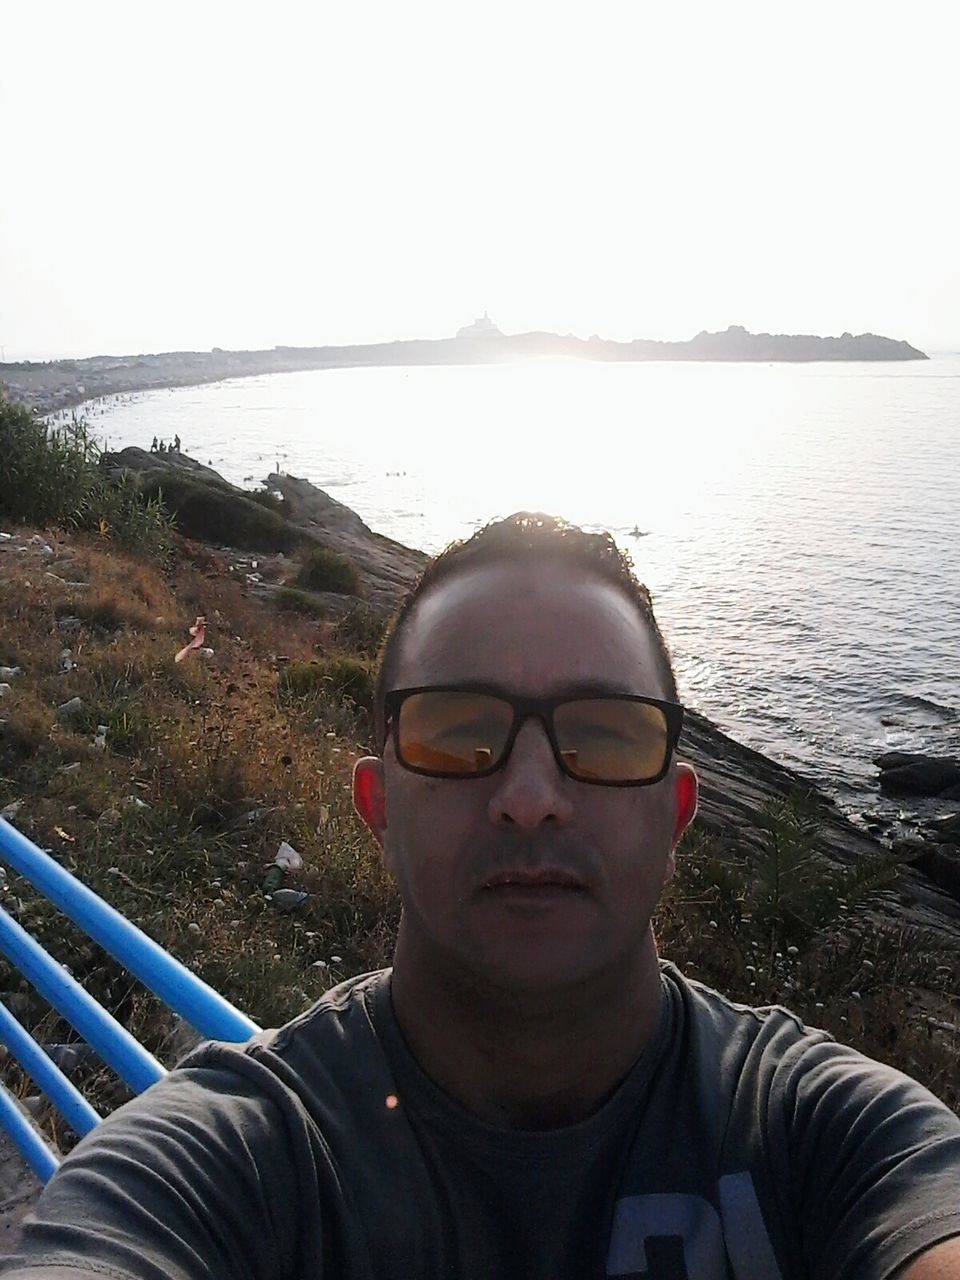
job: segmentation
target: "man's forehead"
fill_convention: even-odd
[[[635,604],[618,586],[586,568],[560,561],[501,561],[462,569],[425,592],[409,618],[400,647],[396,686],[475,680],[490,681],[528,691],[548,693],[588,684],[631,691],[657,693],[659,686],[657,655],[652,633]]]

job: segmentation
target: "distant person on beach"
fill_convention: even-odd
[[[523,513],[489,526],[432,560],[388,628],[375,692],[377,754],[356,762],[353,799],[398,885],[402,908],[392,968],[347,980],[282,1029],[262,1032],[244,1047],[204,1044],[167,1077],[94,1130],[65,1161],[40,1200],[6,1280],[166,1278],[323,1280],[578,1280],[606,1275],[639,1280],[958,1280],[960,1276],[960,1119],[917,1082],[805,1026],[785,1009],[736,1005],[658,957],[651,919],[698,804],[698,777],[677,755],[683,719],[671,660],[645,590],[608,534],[590,534],[548,517]]]
[[[174,437],[173,450],[179,453],[181,450],[181,440],[178,434]]]
[[[150,452],[158,452],[158,440],[156,436],[154,436],[150,449]]]
[[[165,441],[161,440],[158,447],[158,453],[165,453],[167,450]]]

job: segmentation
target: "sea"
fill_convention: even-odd
[[[807,775],[848,811],[907,818],[919,805],[880,798],[874,756],[893,749],[960,756],[960,353],[912,363],[766,364],[657,362],[605,364],[557,358],[484,366],[336,369],[273,375],[110,398],[85,407],[91,426],[111,449],[181,436],[183,450],[237,483],[256,488],[276,468],[307,479],[353,509],[375,530],[430,553],[487,522],[521,509],[555,513],[593,530],[609,529],[653,594],[656,612],[673,655],[682,699],[738,740]]]

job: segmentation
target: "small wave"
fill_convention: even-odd
[[[956,707],[951,707],[921,695],[909,694],[897,694],[892,701],[895,706],[932,713],[940,719],[947,721],[957,719],[960,713]]]

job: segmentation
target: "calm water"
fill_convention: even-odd
[[[871,756],[886,748],[960,752],[960,355],[901,365],[592,364],[560,360],[491,367],[335,370],[248,379],[102,402],[90,414],[113,448],[181,435],[184,449],[236,482],[257,482],[277,466],[308,479],[353,508],[376,530],[431,552],[481,522],[523,508],[544,510],[613,533],[654,593],[658,616],[675,656],[682,696],[737,738],[818,778],[847,807],[878,806]]]

